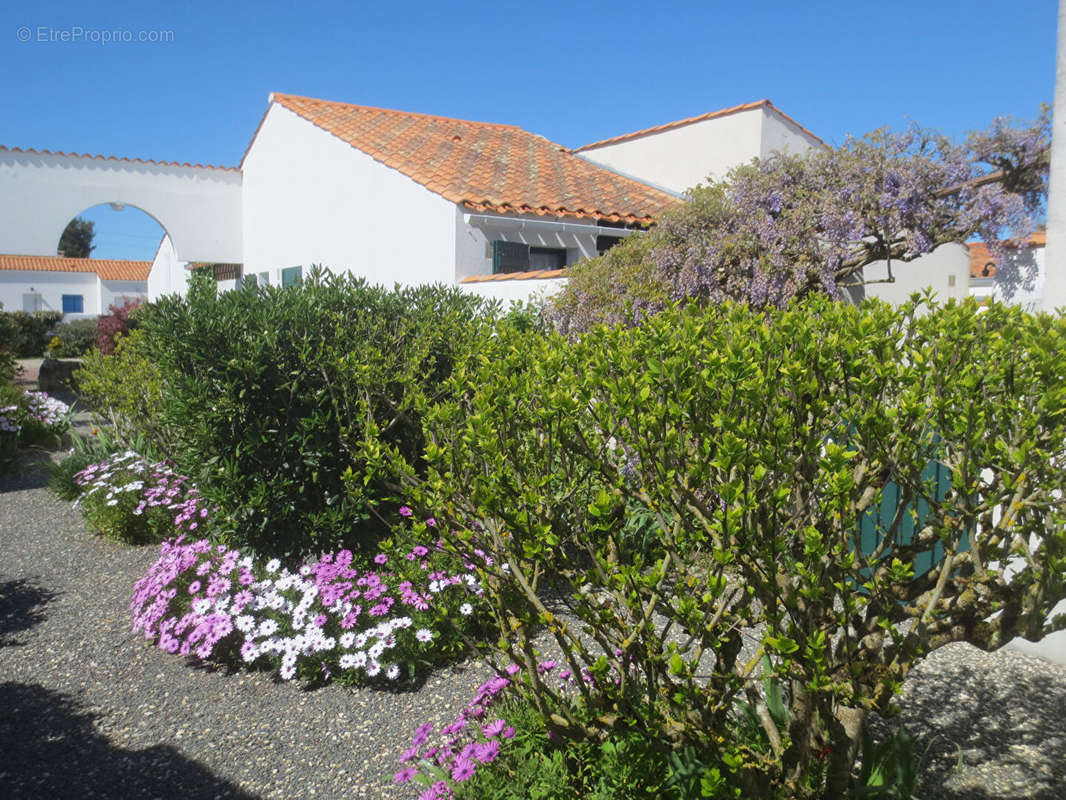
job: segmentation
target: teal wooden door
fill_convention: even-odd
[[[869,508],[860,521],[860,549],[865,556],[873,553],[890,527],[901,501],[901,488],[891,480],[884,488],[880,505]],[[908,545],[912,542],[915,532],[923,527],[929,512],[929,503],[923,498],[904,514],[897,533],[897,545]],[[934,461],[928,464],[922,474],[923,481],[928,482],[932,481],[935,488],[934,497],[936,501],[944,500],[951,488],[951,473],[944,465]],[[921,553],[916,557],[913,565],[916,576],[923,574],[931,569],[944,558],[943,544],[937,543],[932,549]],[[961,549],[965,550],[968,546],[968,536],[964,536]]]

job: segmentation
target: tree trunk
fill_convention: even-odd
[[[848,797],[852,770],[859,751],[861,740],[867,717],[867,713],[864,709],[839,706],[829,724],[830,732],[830,747],[828,772],[825,791],[823,797],[827,800],[835,800]]]

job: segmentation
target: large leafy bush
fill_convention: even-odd
[[[169,456],[176,440],[176,433],[160,413],[164,405],[165,389],[163,374],[151,355],[144,330],[136,329],[117,339],[113,350],[108,356],[97,350],[88,353],[74,376],[81,396],[106,423],[111,435],[122,447],[161,459]]]
[[[98,323],[96,318],[82,318],[63,323],[54,329],[52,338],[48,344],[47,355],[54,358],[78,358],[92,351],[96,345],[98,330]]]
[[[59,323],[63,316],[61,312],[47,311],[36,312],[16,311],[0,313],[0,348],[12,351],[17,358],[38,358],[42,356],[48,344],[50,331]]]
[[[195,277],[188,298],[167,297],[140,312],[149,352],[161,372],[165,388],[159,423],[176,432],[172,457],[232,522],[231,542],[276,556],[293,557],[343,546],[371,550],[379,530],[370,517],[375,506],[390,493],[386,477],[367,473],[365,451],[385,442],[414,464],[422,448],[421,408],[443,397],[453,365],[482,344],[496,308],[459,291],[438,287],[386,290],[347,276],[334,276],[315,268],[299,286],[247,288],[217,295],[213,281]]]
[[[693,747],[716,791],[750,797],[840,797],[847,789],[868,712],[886,711],[910,668],[930,650],[956,640],[993,650],[1018,635],[1036,640],[1066,623],[1046,616],[1066,592],[1066,472],[1065,321],[995,305],[981,313],[973,302],[925,308],[916,300],[900,309],[869,301],[861,309],[814,297],[782,310],[755,311],[733,304],[675,310],[652,316],[639,328],[594,328],[577,341],[504,332],[452,378],[455,397],[427,416],[427,475],[406,478],[416,498],[437,513],[448,546],[458,551],[475,545],[493,561],[483,581],[501,636],[492,649],[521,666],[525,677],[516,687],[557,738],[596,742],[636,733],[666,751]],[[576,681],[566,690],[542,676],[533,638],[543,628],[555,641]],[[788,714],[776,722],[758,691],[759,664],[767,656]],[[762,747],[737,732],[737,709],[742,702],[754,709],[765,734]],[[653,540],[636,547],[627,522],[634,512],[654,517]],[[862,542],[860,526],[870,513],[878,520],[874,542]],[[932,551],[941,557],[932,571],[916,575],[914,564]],[[949,470],[948,492],[929,476],[932,461]],[[881,509],[891,483],[899,487],[900,505]]]

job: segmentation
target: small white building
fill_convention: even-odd
[[[111,305],[121,305],[128,301],[145,300],[148,295],[147,283],[151,262],[46,256],[0,255],[0,300],[5,311],[60,311],[68,318],[90,317],[105,314]]]
[[[973,242],[967,244],[970,261],[970,294],[983,303],[993,299],[1003,302],[1021,305],[1025,310],[1035,312],[1041,310],[1041,301],[1045,276],[1046,232],[1041,231],[1032,235],[1023,247],[1007,242],[1003,243],[1006,254],[1006,263],[997,269],[994,258],[985,242]]]
[[[866,266],[862,274],[865,281],[864,292],[866,297],[875,297],[898,306],[907,301],[913,293],[931,289],[937,301],[943,303],[951,299],[962,300],[970,294],[970,255],[966,245],[959,243],[948,243],[910,262],[875,262]]]

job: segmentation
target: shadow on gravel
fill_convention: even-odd
[[[925,754],[918,797],[951,800],[983,800],[1017,798],[1032,800],[1062,800],[1066,795],[1066,692],[1062,681],[1038,674],[1030,675],[1011,670],[1009,675],[989,675],[965,665],[946,670],[934,684],[924,686],[920,696],[909,699],[902,714],[889,720],[890,725],[901,723],[918,738],[917,751]]]
[[[19,464],[14,474],[8,475],[0,478],[0,493],[40,488],[48,486],[50,458],[47,453],[31,450],[22,452]]]
[[[54,592],[34,585],[23,579],[0,582],[0,647],[24,644],[14,636],[31,628],[47,619],[42,608],[57,596]]]
[[[252,800],[255,796],[216,776],[172,747],[161,745],[137,751],[117,749],[93,729],[95,716],[79,708],[71,697],[34,685],[4,682],[0,687],[0,754],[0,796],[29,800],[61,798],[237,798]]]

